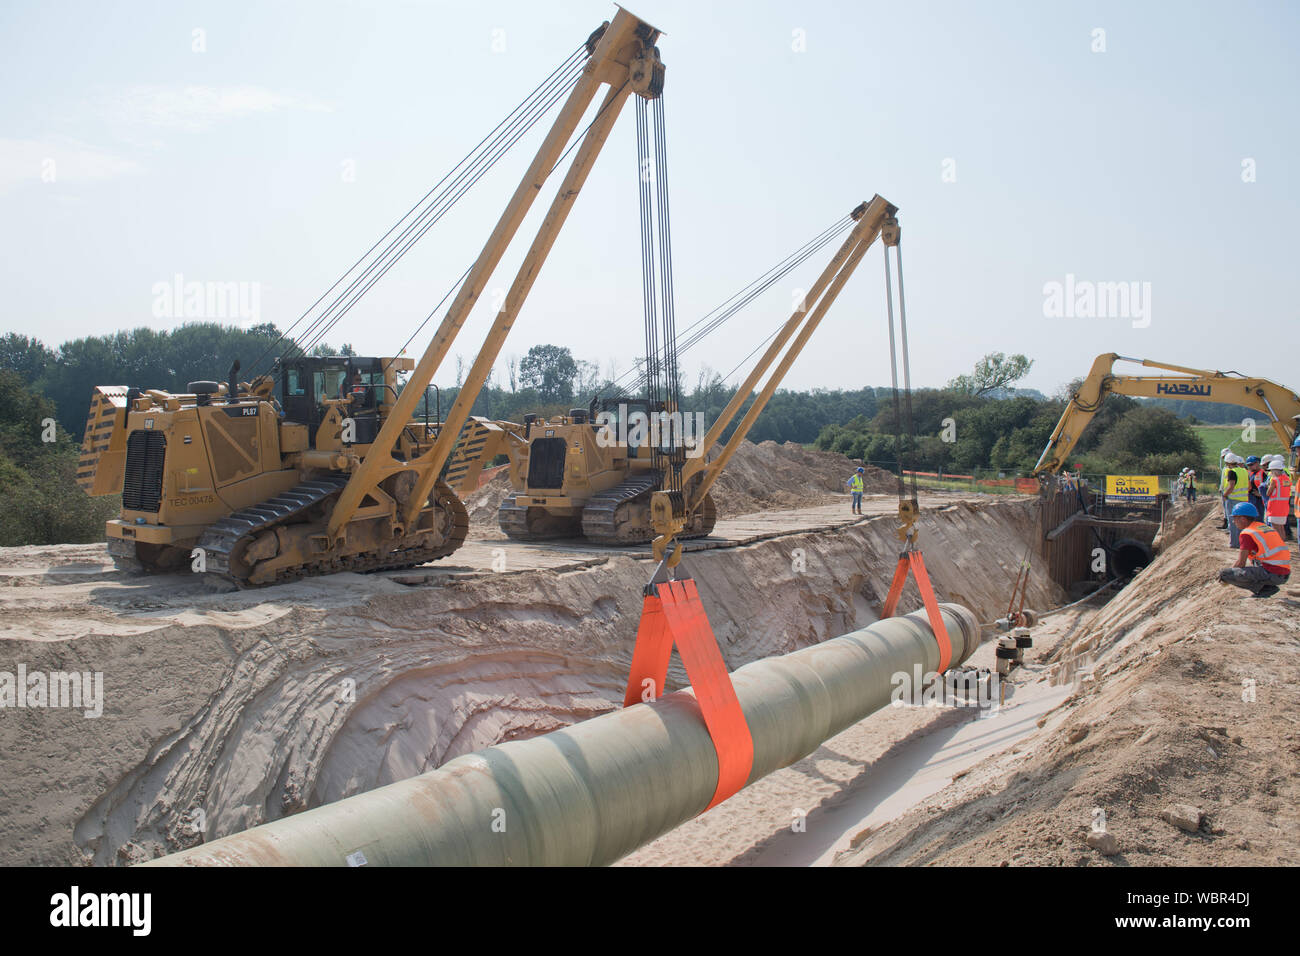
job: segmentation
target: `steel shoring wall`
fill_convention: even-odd
[[[1046,535],[1071,517],[1093,503],[1095,495],[1089,487],[1078,491],[1054,485],[1039,493],[1045,496],[1040,501],[1038,539],[1042,544],[1042,551],[1050,578],[1067,590],[1075,583],[1094,576],[1091,570],[1093,539],[1090,529],[1082,525],[1070,528],[1054,540],[1047,540]]]
[[[705,811],[717,783],[716,753],[692,693],[688,689],[528,740],[509,742],[452,760],[435,771],[288,817],[155,861],[150,865],[292,865],[329,866],[364,863],[371,865],[600,865],[610,863]],[[754,764],[747,785],[810,754],[826,740],[889,703],[899,676],[936,671],[940,653],[924,612],[882,620],[861,630],[779,657],[752,662],[731,675],[754,740]],[[952,644],[952,666],[963,663],[981,642],[975,615],[961,606],[943,603],[941,610]]]

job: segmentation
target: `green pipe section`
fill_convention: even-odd
[[[607,865],[705,811],[718,779],[716,753],[693,694],[687,689],[531,739],[505,743],[454,759],[434,771],[291,816],[157,860],[148,865],[279,866],[386,865]],[[896,675],[938,670],[939,649],[924,612],[884,620],[840,637],[785,655],[749,663],[731,675],[753,737],[754,763],[747,785],[812,753],[829,738],[891,702]],[[942,604],[941,611],[952,645],[952,667],[964,662],[980,643],[980,628],[972,612],[957,604]]]

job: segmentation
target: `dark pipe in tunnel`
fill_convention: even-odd
[[[1150,545],[1134,539],[1121,539],[1112,546],[1109,556],[1108,567],[1111,577],[1122,579],[1129,578],[1152,562],[1153,555]]]

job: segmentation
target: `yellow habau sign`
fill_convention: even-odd
[[[1108,500],[1113,499],[1127,501],[1153,501],[1157,499],[1159,492],[1158,476],[1121,476],[1107,475],[1105,481],[1105,496]]]

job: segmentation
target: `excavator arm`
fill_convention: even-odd
[[[1183,399],[1244,406],[1255,409],[1265,415],[1284,448],[1290,449],[1300,424],[1300,395],[1266,379],[1241,377],[1230,373],[1202,370],[1107,353],[1097,357],[1087,377],[1071,398],[1033,471],[1035,476],[1058,472],[1068,458],[1083,432],[1109,393],[1138,397]],[[1130,362],[1150,368],[1182,373],[1174,376],[1123,376],[1113,374],[1112,367],[1116,361]]]

